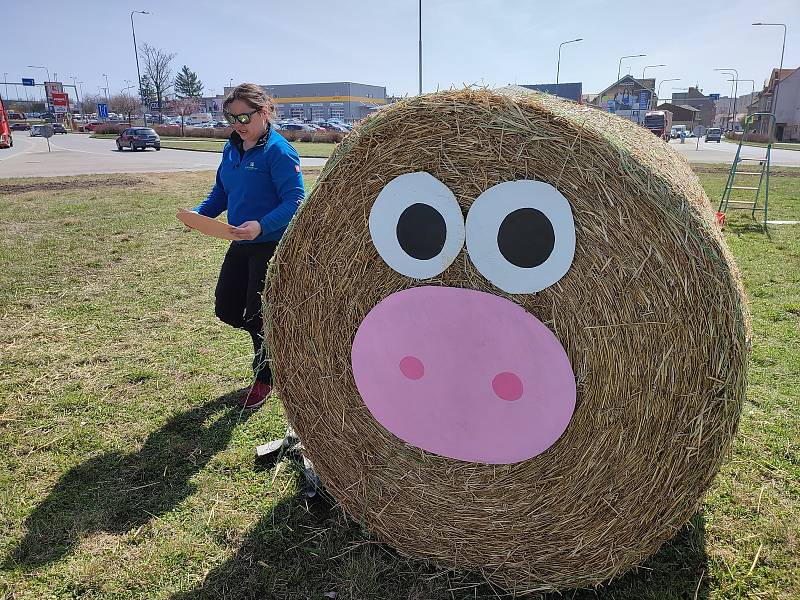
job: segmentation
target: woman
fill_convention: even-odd
[[[193,210],[202,215],[214,218],[226,210],[230,231],[236,238],[231,244],[224,258],[215,292],[215,311],[219,319],[234,327],[244,329],[251,335],[254,349],[253,367],[255,380],[247,395],[239,401],[244,408],[258,408],[272,391],[272,374],[262,351],[263,329],[261,298],[268,263],[282,235],[304,196],[304,189],[298,154],[290,144],[271,127],[270,120],[275,111],[272,100],[260,86],[246,82],[233,89],[223,103],[223,114],[234,130],[224,148],[215,183],[207,198]]]

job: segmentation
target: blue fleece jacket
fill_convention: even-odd
[[[227,210],[227,223],[236,226],[251,220],[259,221],[262,231],[255,240],[237,241],[232,243],[255,243],[279,240],[304,197],[304,188],[298,153],[280,134],[271,127],[254,147],[244,152],[241,139],[235,131],[223,149],[222,160],[217,172],[215,184],[206,199],[194,209],[202,215],[214,218]]]

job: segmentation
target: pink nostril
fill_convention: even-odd
[[[518,400],[522,396],[523,390],[523,385],[521,380],[516,374],[508,372],[502,372],[495,376],[492,382],[492,387],[496,395],[503,400],[512,401]]]
[[[417,380],[422,378],[424,374],[424,366],[421,360],[413,356],[405,356],[400,362],[399,366],[401,371],[406,378],[413,380]]]

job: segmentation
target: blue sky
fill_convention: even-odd
[[[136,39],[178,54],[173,62],[176,72],[185,63],[198,74],[206,87],[220,93],[229,80],[271,84],[345,80],[386,86],[389,94],[417,93],[418,0],[263,2],[192,0],[87,0],[74,5],[57,0],[38,0],[35,10],[25,9],[26,3],[3,0],[5,17],[14,25],[6,30],[0,67],[11,82],[30,76],[41,82],[45,72],[25,65],[44,65],[66,83],[75,74],[86,92],[96,93],[107,73],[112,94],[137,79],[129,17],[130,10],[148,10],[152,15],[136,15]],[[737,68],[741,79],[755,79],[757,89],[780,59],[782,27],[751,27],[753,21],[782,22],[789,24],[784,67],[800,67],[800,0],[690,0],[674,0],[666,5],[582,0],[541,1],[533,0],[423,0],[424,91],[473,84],[492,86],[555,81],[558,43],[581,36],[585,41],[563,46],[560,81],[582,81],[584,92],[599,92],[616,79],[619,56],[643,53],[648,57],[624,61],[622,72],[641,77],[644,65],[666,63],[667,67],[648,69],[648,76],[683,80],[664,84],[661,95],[666,97],[673,87],[700,84],[706,93],[730,90],[725,75],[713,72],[714,67]],[[35,23],[58,24],[37,35]],[[740,93],[749,92],[749,84],[742,84]]]

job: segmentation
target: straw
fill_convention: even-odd
[[[328,162],[314,190],[295,217],[270,266],[265,306],[268,340],[276,385],[288,415],[326,487],[351,516],[404,555],[434,561],[442,567],[474,570],[510,590],[555,590],[596,585],[640,564],[678,531],[696,510],[732,443],[744,399],[750,330],[739,273],[715,223],[710,203],[685,159],[639,125],[595,109],[544,95],[505,95],[483,90],[456,90],[401,100],[368,118],[343,141]],[[442,457],[405,444],[375,421],[356,390],[350,363],[351,344],[360,322],[379,301],[394,292],[419,285],[441,285],[471,288],[509,298],[551,328],[567,352],[577,380],[577,406],[570,425],[552,448],[529,460],[505,466],[470,463]],[[465,251],[439,277],[422,282],[398,274],[385,264],[372,244],[368,227],[369,209],[383,187],[397,175],[425,170],[452,189],[464,213],[479,194],[496,183],[524,178],[552,183],[570,202],[576,226],[576,252],[571,269],[558,283],[536,294],[510,295],[493,286],[474,268]]]

